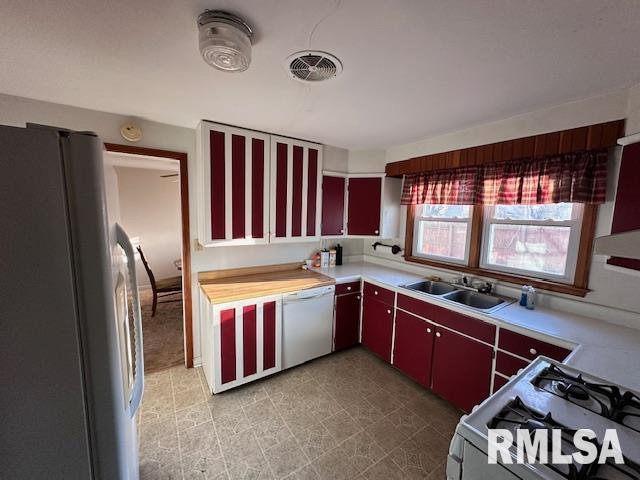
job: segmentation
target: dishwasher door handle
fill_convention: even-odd
[[[325,292],[322,292],[315,295],[309,296],[298,296],[295,294],[285,297],[283,301],[285,304],[288,303],[298,302],[301,301],[314,299],[329,295],[333,295],[335,291],[329,291]]]

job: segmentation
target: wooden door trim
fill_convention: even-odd
[[[189,213],[188,153],[110,143],[104,143],[106,150],[112,152],[147,156],[150,157],[167,158],[179,161],[180,175],[181,223],[182,257],[183,301],[183,323],[185,355],[185,366],[190,369],[194,366],[193,349],[193,322],[191,276],[191,263]]]

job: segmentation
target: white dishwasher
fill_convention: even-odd
[[[284,295],[283,300],[282,331],[282,368],[286,369],[332,352],[334,290],[335,286],[328,286],[302,290],[295,293]]]

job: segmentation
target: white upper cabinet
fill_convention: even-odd
[[[321,206],[322,156],[323,152],[322,145],[283,137],[271,136],[270,242],[290,242],[315,241],[320,238]]]
[[[222,246],[263,244],[273,242],[295,242],[314,241],[320,239],[322,159],[322,145],[210,122],[202,121],[197,129],[198,167],[198,242],[204,246]]]
[[[203,121],[198,129],[200,153],[199,157],[201,190],[200,195],[199,226],[199,242],[205,246],[224,245],[244,245],[269,243],[269,183],[270,161],[270,135],[262,133]]]

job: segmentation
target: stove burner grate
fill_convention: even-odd
[[[535,430],[544,429],[548,430],[555,429],[561,430],[562,445],[561,450],[563,454],[570,455],[578,450],[573,444],[573,437],[576,431],[554,420],[551,413],[541,413],[525,404],[518,396],[514,398],[487,424],[488,428],[506,428],[509,424],[511,429],[528,429],[532,434]],[[591,480],[619,478],[624,479],[640,479],[640,465],[626,458],[624,465],[618,465],[610,461],[605,464],[594,463],[589,465],[571,464],[555,465],[550,463],[545,465],[561,476],[570,480]],[[600,452],[601,445],[594,439],[594,443]],[[638,401],[638,398],[627,397],[628,401]],[[549,444],[549,458],[551,458],[551,444]]]
[[[574,376],[565,372],[555,365],[551,364],[543,369],[539,375],[532,380],[533,385],[556,395],[606,418],[611,418],[615,406],[619,403],[621,396],[619,388],[615,386],[593,383],[585,381],[581,374]]]

